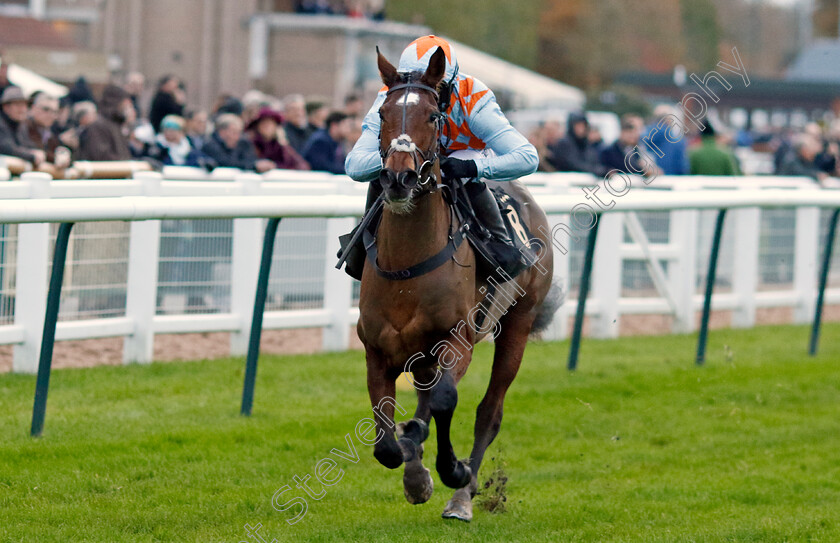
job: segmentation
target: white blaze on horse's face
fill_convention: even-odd
[[[403,95],[397,102],[398,105],[402,105],[406,106],[419,104],[420,100],[419,94],[415,92],[408,92]]]

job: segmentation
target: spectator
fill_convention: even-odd
[[[57,167],[62,169],[69,166],[69,150],[61,145],[59,138],[52,132],[52,128],[58,116],[59,100],[44,93],[36,93],[30,99],[29,117],[26,123],[27,134],[34,147],[45,152],[47,162],[54,163]],[[59,153],[61,160],[56,163],[56,151],[60,148],[64,150]]]
[[[597,153],[590,143],[589,138],[589,123],[583,113],[569,113],[566,136],[550,148],[551,154],[550,160],[553,167],[560,172],[586,172],[601,177],[605,175],[608,171],[603,165],[599,164]]]
[[[535,147],[540,158],[538,169],[541,172],[555,172],[556,170],[551,161],[552,155],[550,149],[556,146],[563,136],[563,131],[561,123],[555,119],[550,119],[541,123],[530,135],[529,140]]]
[[[32,163],[36,168],[45,162],[46,155],[43,151],[36,149],[27,134],[25,124],[28,110],[26,98],[19,87],[11,85],[6,87],[0,99],[0,155],[6,155],[20,158]]]
[[[231,96],[220,96],[220,102],[215,110],[214,115],[216,117],[226,114],[231,114],[242,117],[244,110],[244,105],[238,98]]]
[[[81,134],[78,156],[78,160],[103,161],[130,160],[132,156],[126,137],[123,133],[123,129],[129,114],[133,114],[133,105],[127,92],[120,87],[113,85],[108,85],[104,90],[99,109],[100,113],[98,119],[87,127]]]
[[[793,152],[789,154],[782,164],[778,175],[801,176],[806,176],[821,181],[829,176],[824,172],[820,171],[816,162],[816,158],[821,149],[821,143],[812,135],[807,133],[803,133],[795,136],[792,144]]]
[[[201,150],[206,142],[208,129],[208,113],[204,110],[191,109],[186,111],[185,115],[186,125],[186,134],[189,139],[192,146],[197,150]]]
[[[668,105],[657,107],[654,113],[657,122],[649,127],[643,139],[644,144],[658,166],[665,175],[688,175],[690,168],[687,150],[686,134],[675,143],[666,139],[666,134],[675,121],[675,110]],[[661,127],[658,124],[664,120]]]
[[[303,157],[309,163],[313,170],[320,171],[326,171],[336,174],[345,174],[345,169],[344,165],[347,152],[345,145],[345,140],[348,134],[347,115],[341,112],[335,112],[328,115],[324,128],[313,133],[304,150]]]
[[[96,104],[92,102],[80,102],[72,106],[70,118],[68,123],[64,130],[59,133],[58,137],[62,144],[70,149],[75,153],[78,151],[80,144],[80,138],[82,133],[92,124],[97,120],[98,116]]]
[[[67,96],[70,103],[74,104],[85,101],[95,102],[95,98],[93,92],[84,77],[80,75],[74,83]]]
[[[298,153],[302,153],[305,145],[315,130],[315,128],[309,124],[306,113],[305,101],[303,95],[292,95],[285,98],[284,103],[285,122],[283,126],[285,132],[289,143]]]
[[[625,114],[621,120],[621,130],[618,139],[612,144],[601,151],[599,158],[600,162],[609,170],[623,173],[636,174],[643,171],[645,175],[652,175],[658,172],[651,171],[643,163],[638,153],[633,153],[640,141],[643,122],[639,116],[631,114]]]
[[[330,15],[335,14],[332,4],[329,0],[297,0],[295,10],[297,13],[306,14],[323,14]]]
[[[132,103],[136,113],[136,118],[142,118],[143,116],[142,110],[140,102],[145,88],[145,77],[142,73],[136,72],[130,72],[127,76],[124,88],[128,93],[131,98]]]
[[[248,127],[258,158],[271,160],[277,169],[310,170],[309,164],[290,146],[280,140],[280,132],[283,119],[281,114],[268,108],[263,108]]]
[[[175,115],[168,115],[161,121],[161,132],[157,137],[149,153],[150,157],[165,165],[198,167],[205,168],[208,164],[208,160],[201,152],[193,148],[185,132],[186,121],[182,118]]]
[[[717,135],[707,118],[701,131],[701,142],[699,146],[691,150],[689,155],[691,175],[728,176],[738,175],[738,169],[730,152],[726,149],[720,146],[716,140]]]
[[[261,173],[271,169],[275,166],[271,160],[258,159],[253,145],[250,141],[242,137],[243,131],[243,121],[239,116],[231,114],[221,114],[216,121],[216,130],[209,140],[204,145],[203,152],[220,167],[238,168],[244,170],[255,170]]]
[[[366,114],[365,108],[365,104],[362,100],[361,96],[357,94],[350,94],[345,98],[344,105],[344,112],[350,117],[362,117]]]
[[[306,103],[306,111],[309,125],[313,127],[313,131],[326,128],[326,119],[330,114],[330,109],[324,101],[318,100],[314,100]]]
[[[599,128],[595,126],[590,125],[588,137],[590,147],[594,149],[597,154],[600,154],[604,147],[606,146]]]
[[[182,116],[186,97],[180,81],[175,75],[167,75],[160,79],[157,91],[152,101],[149,119],[155,131],[160,133],[160,124],[163,118],[171,114]]]

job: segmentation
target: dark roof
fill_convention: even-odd
[[[733,87],[729,92],[712,82],[712,89],[721,97],[741,106],[764,107],[786,106],[793,107],[826,107],[840,97],[840,85],[816,81],[795,81],[750,77],[750,85],[746,88],[741,76],[717,69]],[[700,92],[698,86],[690,80],[681,89],[674,83],[672,74],[659,74],[643,72],[628,72],[620,75],[616,80],[617,83],[640,87],[649,93],[667,96],[678,99],[689,92]],[[706,74],[697,73],[701,77]]]
[[[787,75],[787,80],[798,81],[814,81],[840,83],[840,40],[820,40],[803,51],[789,67]]]
[[[52,49],[77,49],[78,45],[71,36],[56,29],[51,23],[30,18],[20,17],[0,17],[0,49],[4,46],[17,46],[40,47]]]

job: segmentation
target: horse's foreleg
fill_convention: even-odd
[[[502,331],[495,342],[495,352],[491,376],[487,391],[477,409],[474,436],[474,444],[470,458],[471,479],[468,487],[458,489],[443,511],[443,517],[470,521],[472,517],[472,500],[477,490],[477,478],[481,463],[487,449],[499,432],[502,418],[504,397],[520,366],[534,317],[529,313],[509,314],[502,324]]]
[[[381,436],[374,446],[374,456],[381,464],[390,469],[395,469],[403,463],[403,452],[396,439],[394,433],[395,429],[394,414],[397,404],[395,398],[395,378],[387,373],[384,361],[369,350],[367,354],[367,382],[369,394],[375,417],[377,436]]]
[[[398,424],[397,429],[398,442],[404,452],[405,467],[403,479],[404,487],[404,494],[408,502],[414,504],[421,504],[429,500],[433,492],[433,482],[429,470],[422,464],[423,450],[423,443],[427,438],[429,433],[428,426],[431,416],[430,405],[430,391],[418,389],[418,405],[412,420]],[[429,369],[420,369],[413,373],[418,382],[430,382],[435,373]]]
[[[457,391],[454,378],[450,372],[446,370],[436,385],[431,389],[430,402],[431,413],[435,420],[438,444],[438,450],[436,464],[436,468],[443,483],[450,488],[460,488],[466,486],[470,481],[470,468],[457,459],[450,438],[451,421],[457,404]]]

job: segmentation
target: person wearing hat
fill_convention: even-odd
[[[27,100],[21,89],[15,86],[10,86],[5,89],[0,97],[0,155],[13,156],[31,162],[36,168],[46,161],[46,155],[44,151],[36,149],[27,134],[25,123],[28,112]]]
[[[108,161],[131,160],[132,156],[128,143],[128,139],[123,133],[123,128],[128,118],[134,115],[134,108],[129,94],[119,86],[109,84],[104,90],[99,106],[99,116],[80,136],[80,145],[77,160]]]
[[[175,115],[168,115],[161,120],[161,133],[156,136],[155,143],[150,152],[150,156],[165,165],[200,167],[206,167],[208,163],[207,157],[197,150],[193,148],[185,133],[185,121],[182,117]]]
[[[272,161],[278,169],[310,170],[309,164],[289,145],[285,141],[281,141],[281,135],[285,136],[280,130],[284,120],[280,113],[270,108],[262,108],[257,115],[249,124],[247,128],[258,157]]]

